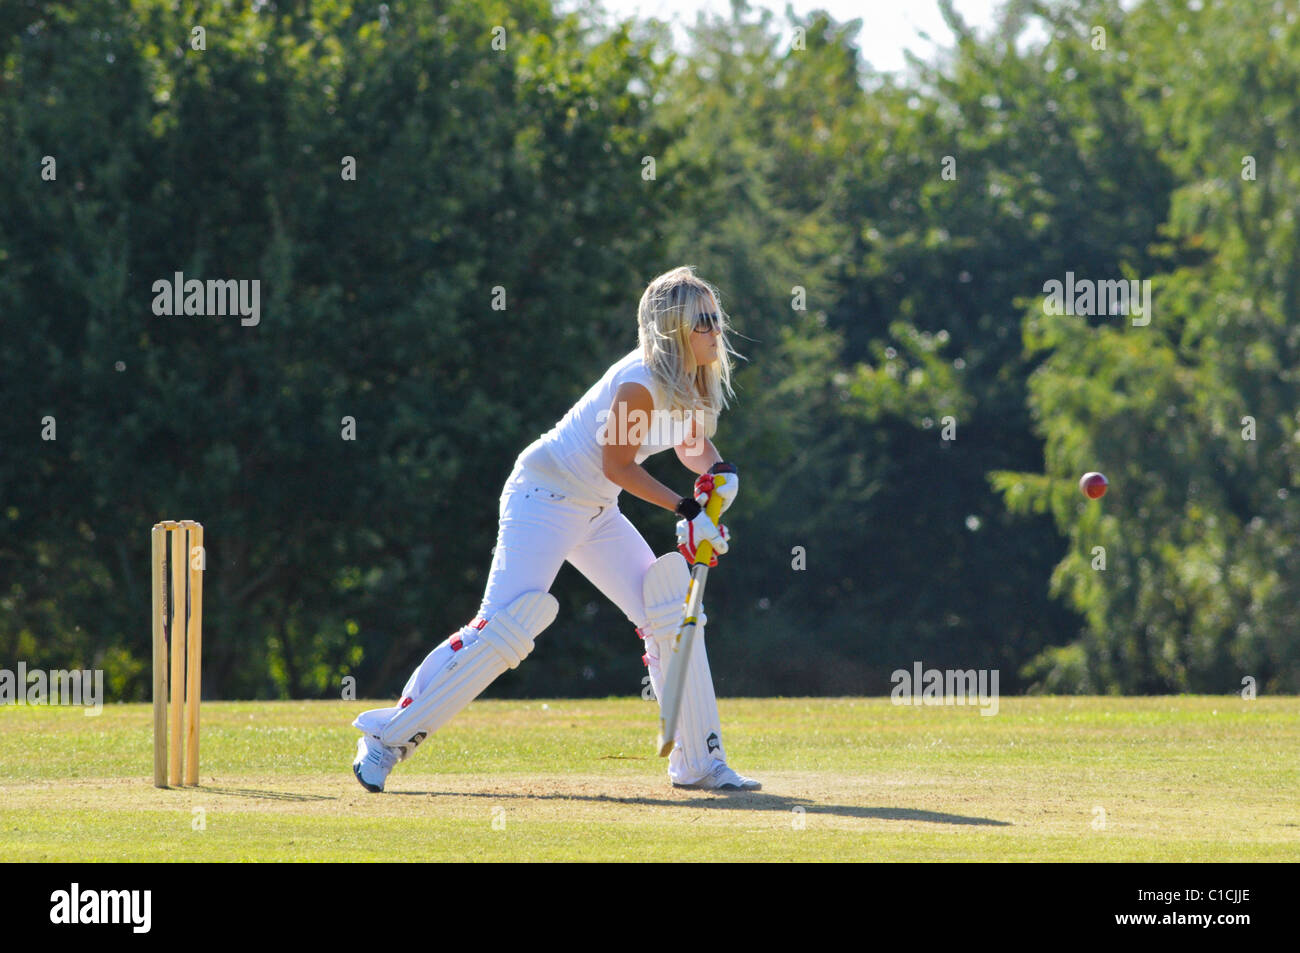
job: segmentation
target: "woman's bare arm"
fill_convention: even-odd
[[[674,448],[675,453],[681,463],[689,470],[697,474],[704,474],[716,463],[722,462],[721,456],[709,438],[698,434],[698,419],[692,416],[688,434],[685,440]]]
[[[635,496],[675,513],[681,496],[649,474],[634,458],[651,425],[653,409],[653,399],[648,389],[639,384],[629,382],[620,385],[613,398],[602,444],[602,467],[605,477]]]

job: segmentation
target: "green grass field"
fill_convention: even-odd
[[[1300,861],[1300,698],[1176,697],[1149,698],[1003,698],[997,716],[981,716],[977,707],[895,707],[886,699],[723,699],[721,705],[729,762],[765,782],[762,793],[721,795],[672,789],[652,748],[656,713],[651,703],[628,699],[477,702],[393,772],[385,795],[366,794],[351,776],[355,712],[387,702],[204,703],[201,787],[162,791],[151,786],[151,713],[147,705],[111,706],[96,718],[72,708],[0,707],[0,843],[5,860],[48,861],[682,860],[835,861]]]

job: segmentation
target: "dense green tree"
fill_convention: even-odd
[[[147,686],[147,526],[168,513],[201,518],[208,527],[206,683],[216,695],[335,693],[342,673],[357,671],[363,691],[392,692],[414,659],[475,610],[490,557],[497,495],[516,452],[557,417],[611,352],[606,337],[626,330],[616,316],[641,278],[632,265],[656,239],[656,227],[628,229],[631,220],[664,221],[660,194],[640,187],[638,158],[648,146],[647,101],[630,90],[654,87],[660,68],[622,28],[597,37],[543,3],[386,4],[382,11],[330,2],[205,11],[206,50],[189,47],[193,15],[165,3],[32,7],[29,25],[5,52],[4,69],[0,310],[23,321],[1,345],[4,460],[3,645],[6,657],[40,656],[47,664],[107,664],[118,691],[139,696]],[[262,323],[244,328],[236,318],[155,317],[151,283],[179,271],[189,276],[261,279]],[[57,181],[40,181],[43,154],[60,160]],[[40,441],[42,416],[58,419],[58,441]],[[344,156],[356,158],[356,181],[341,177]],[[343,417],[356,419],[356,440],[342,440]],[[494,26],[505,27],[506,49],[493,48]],[[505,292],[505,310],[492,308],[495,288]]]
[[[544,0],[178,6],[158,0],[14,1],[0,6],[0,634],[0,661],[105,667],[114,697],[143,698],[148,688],[148,526],[163,516],[196,516],[208,525],[207,688],[217,696],[332,695],[348,673],[367,696],[393,693],[414,662],[477,607],[494,540],[497,496],[515,455],[635,341],[635,304],[649,278],[686,262],[720,287],[744,357],[718,444],[741,467],[744,495],[729,517],[738,545],[709,587],[710,649],[722,692],[882,693],[895,667],[1000,667],[1003,690],[1227,691],[1252,675],[1266,691],[1300,686],[1296,625],[1297,311],[1296,161],[1300,28],[1288,8],[1263,0],[1199,9],[1173,1],[1010,2],[990,35],[975,35],[945,3],[955,48],[899,77],[874,73],[855,47],[863,22],[757,11],[736,0],[728,16],[699,18],[679,55],[662,23],[615,23],[597,6],[562,17]],[[554,588],[565,609],[527,664],[492,688],[502,694],[634,693],[643,675],[630,626],[569,568]],[[1151,278],[1158,304],[1150,325],[1046,314],[1042,287],[1070,272],[1087,279]],[[185,276],[260,280],[261,320],[153,315],[154,281]],[[672,517],[625,495],[626,509],[658,552],[672,546]],[[1094,467],[1112,477],[1111,495],[1089,504],[1073,485]],[[651,469],[684,493],[690,476],[664,458]]]
[[[1184,4],[1144,3],[1111,34],[1111,48],[1139,66],[1126,94],[1178,180],[1159,252],[1171,267],[1154,281],[1154,316],[1146,327],[1113,321],[1094,328],[1077,318],[1049,317],[1033,306],[1024,318],[1028,350],[1047,358],[1031,382],[1031,406],[1047,442],[1046,475],[1002,474],[996,479],[1013,508],[1051,512],[1072,546],[1054,575],[1054,587],[1089,620],[1081,642],[1045,656],[1037,667],[1050,688],[1112,692],[1237,691],[1250,676],[1262,691],[1295,691],[1300,685],[1300,647],[1294,637],[1297,607],[1296,517],[1287,497],[1296,486],[1297,302],[1296,184],[1300,169],[1285,147],[1300,135],[1294,91],[1300,79],[1300,25],[1277,4],[1254,2],[1193,10]],[[1102,504],[1087,504],[1071,490],[1073,478],[1094,464],[1110,474],[1115,488]],[[1098,571],[1092,551],[1106,547],[1107,569]]]

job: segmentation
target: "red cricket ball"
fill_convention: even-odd
[[[1098,499],[1106,493],[1108,486],[1108,482],[1105,476],[1099,472],[1093,472],[1085,473],[1079,483],[1080,491],[1091,499]]]

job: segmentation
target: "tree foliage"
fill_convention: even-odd
[[[728,17],[699,17],[679,55],[661,23],[616,23],[596,8],[562,17],[544,0],[183,6],[152,0],[21,1],[0,10],[0,602],[0,661],[104,667],[116,698],[148,693],[148,527],[161,517],[199,517],[208,528],[206,687],[222,697],[335,695],[348,674],[365,696],[392,694],[414,662],[477,609],[494,540],[498,493],[517,453],[635,341],[635,303],[652,276],[686,262],[721,288],[745,360],[717,442],[741,470],[745,493],[729,519],[738,545],[709,587],[710,651],[722,693],[881,693],[898,667],[1001,668],[1003,691],[1232,691],[1249,674],[1271,691],[1300,687],[1296,626],[1297,320],[1297,108],[1300,26],[1284,6],[1260,0],[1221,5],[1011,2],[990,34],[976,34],[945,4],[955,47],[897,77],[863,64],[855,40],[867,23],[753,10],[736,0]],[[563,613],[528,662],[492,689],[505,694],[633,694],[643,675],[632,627],[573,570],[556,581]],[[1046,314],[1042,287],[1069,272],[1092,280],[1151,279],[1157,308],[1150,324]],[[261,280],[263,320],[153,315],[154,282],[174,276]],[[672,546],[672,518],[625,495],[625,509],[658,552]],[[1091,468],[1108,473],[1112,493],[1091,504],[1073,486]],[[684,492],[690,476],[663,458],[651,469]]]

